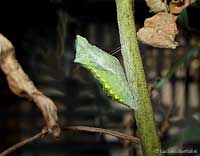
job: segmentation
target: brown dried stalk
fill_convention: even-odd
[[[73,131],[83,131],[87,132],[102,133],[117,137],[118,138],[125,140],[126,140],[137,143],[138,144],[140,143],[140,139],[136,137],[123,133],[111,130],[100,128],[93,127],[83,126],[67,126],[62,128],[63,132],[65,130],[70,131],[68,130]]]
[[[16,150],[21,147],[28,143],[29,143],[39,138],[44,135],[43,132],[40,132],[36,134],[35,135],[24,140],[19,142],[16,144],[10,147],[1,153],[0,152],[0,156],[5,156]]]
[[[172,102],[167,110],[166,115],[165,113],[164,119],[161,125],[160,131],[159,132],[159,136],[162,137],[163,137],[164,134],[168,129],[170,125],[169,122],[169,118],[173,107],[173,103]]]
[[[119,132],[111,130],[99,128],[94,127],[82,126],[66,126],[62,128],[62,131],[80,131],[89,132],[102,133],[117,137],[121,139],[122,139],[137,143],[138,144],[140,144],[140,139],[136,137]],[[29,143],[39,138],[40,138],[45,135],[48,134],[48,131],[42,130],[42,132],[37,133],[37,134],[22,141],[12,146],[1,153],[0,152],[0,156],[5,156],[16,150],[21,147],[28,143]]]
[[[35,102],[38,107],[41,111],[43,115],[46,122],[46,126],[48,127],[44,128],[50,132],[51,134],[51,131],[55,137],[56,135],[56,137],[60,135],[60,129],[57,122],[58,120],[57,112],[57,108],[53,101],[37,89],[33,83],[25,73],[20,65],[16,59],[15,54],[14,48],[11,42],[7,39],[1,34],[0,35],[0,66],[4,73],[6,74],[8,83],[10,88],[12,92],[19,96],[24,97]]]

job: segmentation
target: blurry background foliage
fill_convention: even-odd
[[[115,4],[114,0],[70,0],[16,1],[8,0],[4,2],[0,2],[0,31],[13,42],[16,49],[17,57],[25,70],[39,89],[52,98],[56,103],[59,109],[60,123],[63,125],[83,125],[94,126],[122,131],[136,136],[136,129],[135,122],[132,118],[132,113],[125,107],[116,103],[106,96],[101,87],[92,74],[80,66],[73,63],[75,51],[74,46],[74,41],[77,33],[87,38],[90,42],[107,51],[111,51],[119,47],[119,39],[116,16]],[[167,113],[169,118],[168,127],[163,134],[161,139],[164,148],[181,149],[188,149],[190,148],[197,149],[200,154],[200,95],[200,64],[198,51],[200,43],[199,37],[200,33],[199,29],[200,27],[198,20],[200,16],[200,0],[182,12],[178,19],[179,31],[178,40],[180,45],[176,50],[162,49],[156,49],[144,45],[140,45],[147,80],[150,87],[156,121],[158,129],[161,127],[163,121]],[[73,132],[65,134],[63,138],[56,142],[50,138],[38,141],[25,146],[14,153],[24,156],[49,155],[70,155],[74,156],[91,155],[110,155],[114,156],[123,155],[135,155],[136,152],[135,145],[128,143],[106,135]],[[4,74],[0,71],[0,102],[1,106],[0,121],[0,150],[4,149],[10,145],[40,130],[43,123],[41,114],[32,103],[13,95],[8,88]],[[144,1],[135,0],[135,7],[136,23],[138,28],[142,26],[144,19],[151,16]],[[120,53],[114,54],[122,61]]]

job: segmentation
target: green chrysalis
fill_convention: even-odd
[[[120,63],[117,58],[107,53],[97,47],[92,45],[84,38],[78,35],[77,34],[76,45],[76,57],[74,61],[74,62],[82,64],[83,66],[91,71],[99,81],[102,85],[107,94],[113,98],[115,100],[133,109],[136,109],[136,105],[134,103],[133,96],[129,88],[129,86],[123,69]]]

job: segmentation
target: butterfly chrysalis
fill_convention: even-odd
[[[132,93],[130,90],[124,71],[120,63],[117,58],[102,50],[97,47],[92,45],[84,38],[78,35],[77,34],[76,45],[76,57],[74,61],[74,62],[79,63],[86,68],[92,72],[97,79],[102,85],[107,94],[113,98],[115,100],[133,109],[136,109],[136,105],[135,105]]]

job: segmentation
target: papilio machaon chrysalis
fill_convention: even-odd
[[[84,38],[78,35],[77,34],[76,45],[76,57],[74,61],[74,62],[82,64],[83,66],[91,71],[99,81],[102,85],[104,89],[107,93],[110,96],[115,100],[133,109],[136,109],[136,105],[134,103],[133,96],[129,88],[129,86],[123,69],[120,63],[117,58],[105,52],[97,47],[92,45]]]

